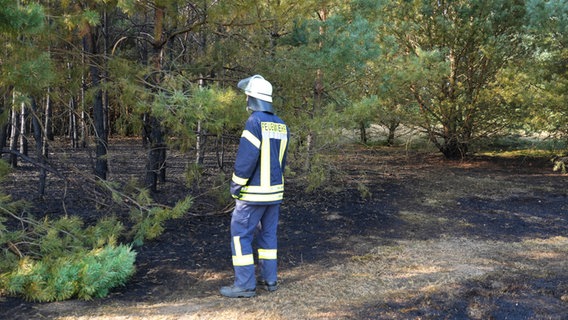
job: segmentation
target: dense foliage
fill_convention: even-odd
[[[148,160],[148,172],[159,171],[160,153],[171,137],[177,137],[188,150],[197,146],[200,134],[235,134],[243,119],[242,108],[244,100],[235,95],[235,82],[253,73],[261,73],[274,84],[276,109],[294,128],[294,143],[304,163],[335,142],[328,139],[344,128],[366,130],[372,123],[382,125],[393,133],[401,125],[419,129],[448,158],[462,158],[477,139],[521,129],[531,132],[544,131],[550,134],[565,135],[566,49],[566,1],[483,0],[469,1],[296,1],[232,2],[204,1],[197,3],[177,0],[159,1],[99,1],[44,1],[6,5],[2,38],[8,44],[1,63],[2,110],[19,114],[33,102],[38,106],[34,114],[44,125],[46,135],[69,135],[86,146],[91,136],[97,146],[96,175],[104,179],[106,174],[105,147],[109,134],[145,135],[155,154]],[[155,190],[155,177],[148,176],[147,185]],[[46,12],[43,25],[37,21]]]

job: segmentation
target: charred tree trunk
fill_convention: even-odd
[[[145,186],[152,191],[157,191],[157,186],[158,180],[163,183],[165,180],[165,144],[163,138],[162,128],[159,120],[154,117],[150,117],[150,133],[149,137],[150,143],[150,148],[146,168]]]
[[[79,132],[80,136],[80,147],[85,148],[87,147],[88,128],[86,122],[86,115],[85,117],[86,109],[86,93],[88,88],[87,81],[87,76],[83,70],[81,78],[82,83],[80,96],[80,111],[77,111],[76,116],[80,114]],[[85,43],[86,37],[83,37],[83,43],[84,49],[82,52],[82,66],[83,66],[82,70],[86,69],[87,61],[87,52],[85,47],[86,45]]]
[[[463,159],[468,151],[468,143],[461,143],[457,137],[448,137],[445,141],[441,146],[440,150],[447,159],[456,160]]]
[[[102,93],[103,108],[102,110],[103,112],[102,117],[103,115],[104,130],[108,141],[108,137],[111,133],[110,127],[109,110],[109,94],[107,89],[108,79],[109,78],[108,71],[108,54],[110,39],[109,21],[106,9],[104,9],[103,16],[104,29],[103,34],[104,34],[103,51],[104,57],[103,61],[102,80],[104,84],[104,89]]]
[[[360,122],[360,139],[361,143],[366,144],[368,140],[366,128],[366,126],[364,122]]]
[[[0,150],[2,150],[8,145],[6,144],[7,140],[8,126],[9,124],[7,123],[0,126]],[[2,158],[1,154],[0,157],[1,158]]]
[[[158,116],[150,113],[147,118],[149,124],[147,127],[150,131],[148,134],[150,145],[150,149],[147,160],[146,169],[145,186],[154,192],[157,191],[157,181],[165,182],[166,178],[166,149],[165,145],[164,132]],[[164,8],[160,6],[156,6],[154,16],[154,36],[152,57],[151,57],[154,70],[154,76],[152,80],[158,89],[162,79],[163,49],[167,42],[163,38],[163,29],[165,14]]]
[[[146,149],[150,147],[150,143],[151,139],[150,137],[151,131],[150,116],[149,112],[144,112],[142,116],[142,134],[141,132],[142,138],[142,145],[144,149]]]
[[[98,52],[97,48],[95,32],[91,28],[85,37],[86,51],[90,53],[91,59],[89,68],[91,76],[91,86],[95,89],[93,105],[93,112],[94,130],[96,146],[95,172],[95,176],[105,181],[107,177],[108,166],[107,155],[108,135],[105,129],[105,123],[103,99],[103,95],[100,83],[100,75],[101,73],[99,67],[101,65],[96,57]]]

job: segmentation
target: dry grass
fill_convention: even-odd
[[[377,247],[367,254],[360,256],[353,256],[350,261],[325,269],[317,265],[306,265],[282,273],[283,283],[280,290],[271,294],[260,292],[259,296],[253,299],[228,300],[215,295],[204,298],[184,299],[151,304],[107,305],[90,311],[88,315],[81,315],[81,312],[57,319],[255,319],[357,319],[357,310],[369,305],[397,304],[443,293],[449,299],[459,299],[463,294],[463,285],[469,282],[493,278],[506,279],[519,274],[530,274],[534,277],[546,277],[563,276],[568,267],[568,238],[558,236],[545,239],[527,239],[518,243],[460,238],[419,241],[399,241],[393,245]],[[471,318],[476,318],[476,313],[483,314],[480,305],[473,303],[468,308]],[[490,283],[495,291],[506,291],[511,284],[495,282]],[[414,311],[410,308],[398,310],[398,315]],[[387,319],[390,315],[386,312],[381,315]]]

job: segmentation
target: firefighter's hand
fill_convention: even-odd
[[[239,199],[240,197],[240,192],[242,188],[242,186],[232,181],[230,183],[230,190],[231,196],[235,199]]]

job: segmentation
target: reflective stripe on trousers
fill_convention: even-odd
[[[277,229],[280,204],[266,205],[254,205],[248,204],[242,201],[236,200],[236,206],[232,214],[231,225],[231,244],[233,260],[233,264],[235,272],[235,285],[241,288],[251,289],[256,287],[256,283],[253,246],[255,240],[258,247],[259,269],[261,277],[267,281],[272,282],[277,280]]]

